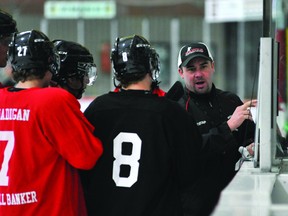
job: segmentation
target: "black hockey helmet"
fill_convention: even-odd
[[[9,13],[6,12],[0,9],[0,38],[8,36],[15,32],[17,32],[16,23],[16,22]]]
[[[53,42],[55,46],[56,50],[60,57],[61,65],[60,69],[58,74],[52,77],[52,80],[60,84],[65,84],[67,78],[71,77],[75,77],[81,79],[86,75],[89,77],[89,83],[86,85],[93,85],[94,82],[97,76],[97,68],[92,55],[87,48],[78,43],[69,41],[61,40],[54,40]]]
[[[152,48],[150,44],[144,37],[137,35],[130,36],[121,38],[117,38],[111,52],[111,59],[114,71],[114,75],[117,80],[124,80],[127,78],[131,79],[131,77],[141,74],[151,73],[153,80],[157,80],[160,72],[160,66],[159,57],[154,48]]]
[[[30,30],[32,31],[27,31],[18,33],[14,33],[11,43],[9,45],[9,49],[8,53],[11,64],[14,71],[37,68],[41,68],[48,69],[53,74],[57,74],[60,67],[60,63],[59,56],[57,53],[53,44],[45,34],[39,31],[35,30]]]

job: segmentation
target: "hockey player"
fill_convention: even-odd
[[[9,42],[10,44],[12,33],[17,32],[16,23],[16,22],[9,13],[6,12],[0,9],[0,68],[4,68],[7,64],[7,61],[8,57],[7,55],[8,47]],[[4,83],[3,85],[0,81],[0,88],[4,87]],[[10,77],[8,77],[7,80],[10,80]],[[9,69],[11,68],[7,68],[7,72]]]
[[[11,40],[12,33],[17,32],[16,23],[16,22],[12,17],[11,15],[6,12],[2,10],[0,10],[0,67],[5,67],[7,62],[7,58],[8,45]]]
[[[103,141],[103,154],[96,165],[92,170],[82,173],[83,184],[87,203],[88,215],[107,216],[121,215],[130,216],[148,216],[157,215],[174,216],[183,215],[183,208],[189,207],[189,190],[197,179],[197,174],[200,167],[198,158],[201,142],[201,137],[197,130],[196,124],[191,124],[191,116],[176,103],[154,93],[151,87],[153,82],[157,82],[159,71],[158,55],[145,38],[137,35],[134,35],[117,39],[111,53],[111,58],[114,70],[114,75],[122,88],[117,92],[110,92],[96,98],[88,107],[85,112],[85,116],[96,128],[94,134]]]
[[[75,42],[62,40],[55,40],[53,41],[60,58],[60,69],[58,73],[52,77],[52,86],[58,86],[65,89],[75,96],[75,98],[80,99],[85,91],[86,86],[89,86],[93,85],[95,80],[97,76],[96,75],[97,69],[92,56],[88,49],[81,45]]]
[[[57,74],[59,70],[59,57],[52,42],[41,32],[34,30],[19,33],[15,33],[9,46],[9,57],[13,70],[13,77],[16,82],[15,87],[7,87],[0,90],[0,215],[17,215],[26,216],[37,215],[41,216],[52,215],[86,216],[86,211],[82,187],[77,169],[89,169],[93,167],[102,152],[102,145],[99,139],[93,136],[93,127],[85,118],[80,109],[79,102],[68,92],[60,88],[46,88],[50,83],[52,74]]]

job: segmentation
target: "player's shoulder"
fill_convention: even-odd
[[[186,110],[181,107],[179,103],[175,101],[169,99],[165,97],[157,97],[157,99],[154,99],[153,103],[150,104],[154,106],[160,111],[158,112],[164,113],[168,115],[175,116],[186,116],[187,114]]]
[[[231,100],[238,103],[241,103],[241,101],[240,97],[236,94],[232,92],[228,91],[225,91],[220,89],[216,89],[216,95],[218,95],[218,97]]]
[[[46,88],[41,88],[34,92],[35,96],[39,99],[38,100],[45,104],[52,104],[50,105],[57,104],[62,104],[66,102],[72,102],[76,101],[77,103],[77,100],[71,93],[64,89],[55,87],[48,87]]]
[[[41,88],[39,89],[38,94],[42,94],[43,96],[50,97],[58,98],[65,97],[70,97],[73,95],[66,90],[61,88],[55,87],[48,87],[46,88]]]
[[[92,101],[87,107],[84,112],[86,113],[86,114],[90,112],[90,111],[93,112],[97,110],[104,110],[108,107],[106,106],[110,106],[111,102],[109,101],[111,101],[110,96],[106,93],[102,95],[96,96]],[[113,108],[111,107],[110,107],[111,109]]]
[[[106,93],[102,95],[100,95],[94,98],[90,104],[98,104],[96,103],[100,104],[104,102],[104,103],[109,101],[111,97],[110,94]]]

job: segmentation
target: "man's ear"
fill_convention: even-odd
[[[213,60],[211,63],[211,66],[213,70],[214,73],[215,71],[215,62]]]
[[[183,71],[181,67],[179,69],[178,67],[178,72],[182,79],[183,79]]]

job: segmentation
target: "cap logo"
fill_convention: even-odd
[[[191,47],[188,47],[186,52],[185,55],[186,56],[187,56],[193,53],[198,52],[204,53],[204,50],[201,48],[195,48],[191,49]]]

